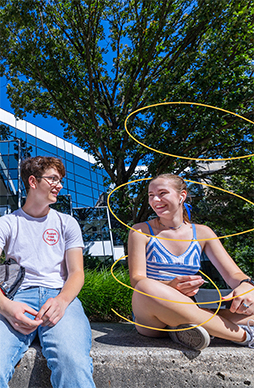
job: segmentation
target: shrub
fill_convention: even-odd
[[[79,294],[79,298],[90,321],[111,321],[116,322],[122,320],[110,309],[112,308],[126,318],[131,319],[131,310],[132,312],[131,302],[132,290],[119,284],[112,276],[109,268],[101,268],[98,270],[85,269],[85,283]],[[128,269],[124,267],[114,269],[114,276],[122,282],[128,285],[130,285]]]

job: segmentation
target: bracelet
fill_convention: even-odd
[[[242,279],[244,280],[240,281],[239,285],[243,283],[243,282],[247,282],[254,286],[254,279],[250,278],[246,278],[248,279]]]

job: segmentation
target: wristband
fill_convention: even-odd
[[[3,294],[4,296],[5,294],[1,287],[0,286],[0,290]]]
[[[244,280],[240,281],[239,285],[243,283],[243,282],[247,282],[254,286],[254,279],[250,278],[246,278],[248,279],[242,279]]]

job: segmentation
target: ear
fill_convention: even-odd
[[[30,188],[35,189],[36,189],[37,185],[37,181],[35,177],[32,175],[28,178],[28,181]]]
[[[180,204],[185,201],[187,196],[187,193],[184,189],[181,193],[180,198],[179,204]]]

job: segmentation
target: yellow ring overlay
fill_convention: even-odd
[[[220,299],[215,301],[199,302],[185,302],[169,300],[148,294],[141,291],[137,290],[130,286],[122,282],[114,276],[113,270],[114,266],[121,260],[128,257],[128,255],[125,255],[115,261],[111,267],[111,273],[113,277],[117,282],[126,287],[134,291],[149,297],[169,302],[181,304],[195,304],[197,305],[210,303],[211,304],[219,303],[219,305],[216,311],[215,312],[209,319],[202,323],[197,325],[181,329],[164,329],[146,326],[132,321],[122,316],[118,313],[112,308],[111,309],[114,313],[123,319],[138,326],[154,330],[170,332],[171,331],[183,331],[190,330],[203,325],[211,320],[218,312],[221,306],[222,301],[222,297],[219,289],[213,281],[204,273],[200,270],[199,271],[202,275],[206,277],[214,286],[218,292]],[[227,301],[232,300],[240,296],[242,296],[248,293],[253,290],[254,290],[254,288],[252,288],[252,289],[246,292],[228,299],[223,299],[223,301]]]
[[[233,160],[246,158],[254,156],[254,154],[247,155],[243,156],[227,158],[215,159],[194,158],[175,155],[161,151],[155,149],[143,143],[138,140],[128,131],[127,126],[127,122],[130,117],[135,114],[143,110],[153,107],[164,105],[193,105],[206,107],[224,112],[231,114],[251,123],[254,124],[254,122],[242,116],[224,109],[205,104],[200,103],[188,102],[161,102],[163,103],[159,103],[146,106],[136,110],[128,115],[124,123],[125,130],[132,139],[139,144],[151,150],[152,151],[177,158],[189,160],[208,161],[212,162],[213,161],[220,161]]]
[[[120,315],[112,307],[111,309],[116,315],[129,322],[144,328],[155,330],[168,332],[173,331],[183,331],[190,330],[203,325],[211,320],[218,312],[221,306],[222,301],[222,297],[219,289],[213,281],[205,274],[200,269],[199,272],[209,280],[214,286],[218,292],[220,299],[216,301],[204,302],[197,303],[193,302],[185,302],[169,300],[148,294],[138,290],[122,282],[116,278],[113,272],[113,269],[117,262],[127,257],[127,255],[115,261],[111,268],[111,273],[114,279],[122,285],[126,287],[149,297],[174,303],[183,304],[200,304],[198,305],[209,303],[220,303],[214,314],[209,319],[202,323],[194,326],[180,329],[162,329],[143,325],[132,321]],[[232,114],[244,120],[254,124],[254,122],[235,113],[219,108],[205,104],[189,102],[166,102],[164,103],[158,103],[141,108],[128,115],[124,123],[125,130],[132,139],[139,144],[155,152],[177,158],[190,160],[211,161],[222,161],[240,159],[246,158],[254,156],[254,154],[246,155],[244,156],[219,159],[206,159],[202,158],[198,159],[180,156],[167,153],[154,149],[140,142],[131,135],[127,128],[127,120],[133,115],[145,109],[157,106],[166,105],[171,105],[176,104],[202,106]],[[192,240],[185,240],[171,239],[154,236],[139,231],[129,226],[119,219],[113,212],[110,206],[109,201],[110,197],[113,193],[115,191],[124,186],[137,182],[145,180],[150,180],[153,178],[142,178],[144,179],[139,179],[128,182],[121,185],[112,190],[108,196],[107,201],[108,207],[113,216],[122,224],[128,228],[150,237],[158,238],[163,240],[178,241],[194,241]],[[254,205],[254,203],[243,197],[229,191],[211,185],[190,180],[184,180],[187,182],[195,183],[217,189],[226,192]],[[229,235],[206,239],[194,240],[197,241],[203,241],[219,239],[230,237],[250,232],[254,230],[254,228],[249,230]],[[254,289],[254,288],[246,292],[228,299],[223,299],[223,301],[231,300],[248,293]]]
[[[117,217],[112,210],[109,203],[110,197],[115,191],[122,187],[130,184],[133,183],[145,180],[150,180],[154,178],[142,178],[125,183],[117,187],[110,192],[107,199],[107,204],[109,209],[112,214],[121,224],[134,231],[141,234],[145,235],[149,237],[157,238],[162,240],[175,241],[205,241],[212,240],[221,239],[238,235],[244,234],[249,232],[254,231],[254,228],[244,231],[229,235],[222,236],[205,239],[197,239],[193,240],[193,239],[189,240],[181,239],[171,239],[157,236],[153,236],[149,234],[147,234],[137,230],[126,224]],[[184,179],[184,181],[206,186],[220,190],[235,196],[253,205],[254,205],[254,203],[247,199],[239,195],[218,187],[207,184],[189,180]]]

